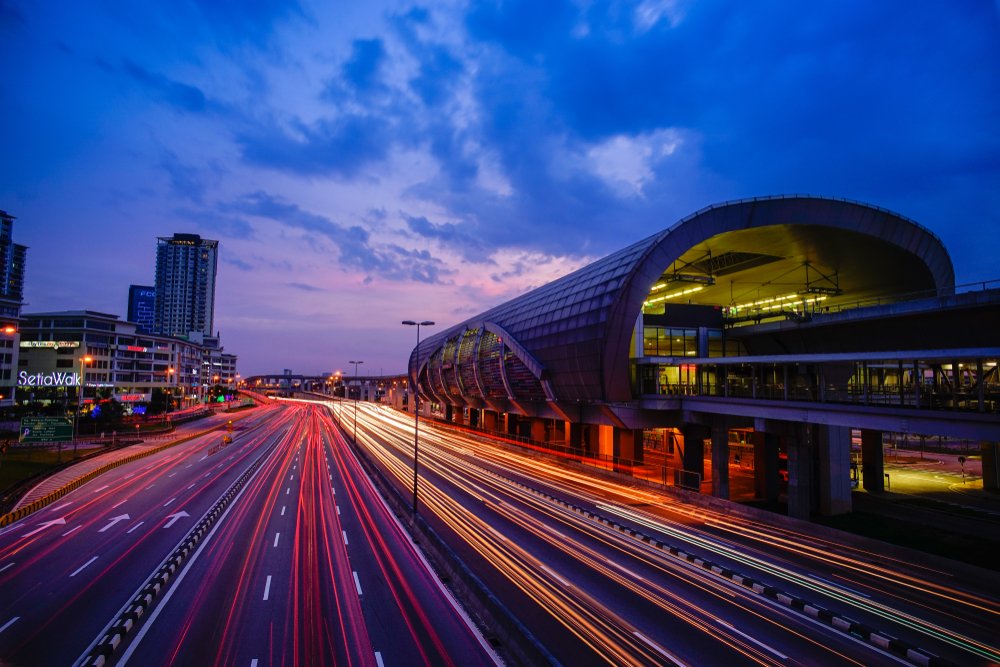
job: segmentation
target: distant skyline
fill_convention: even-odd
[[[227,352],[239,355],[239,373],[351,371],[348,360],[364,359],[364,372],[402,373],[416,334],[400,320],[432,320],[444,328],[650,235],[709,204],[746,197],[798,193],[849,198],[891,209],[924,225],[944,241],[960,284],[1000,278],[994,251],[1000,232],[1000,2],[700,2],[673,0],[630,2],[398,2],[184,1],[146,5],[118,2],[53,3],[0,0],[1,137],[0,208],[15,216],[14,241],[26,245],[25,312],[87,308],[126,316],[129,284],[153,285],[157,237],[189,232],[220,241],[215,323]]]

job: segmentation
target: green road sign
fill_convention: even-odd
[[[71,419],[59,417],[25,417],[21,419],[19,441],[23,443],[46,443],[72,440],[73,430]]]

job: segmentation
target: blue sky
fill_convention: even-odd
[[[959,283],[1000,278],[995,248],[1000,229],[1000,6],[995,2],[732,2],[671,0],[634,2],[315,2],[218,0],[53,2],[0,0],[1,208],[17,217],[14,239],[29,246],[25,311],[87,308],[125,315],[128,284],[152,282],[155,238],[188,231],[221,241],[216,323],[227,350],[240,355],[240,373],[342,370],[359,357],[369,372],[402,372],[415,333],[402,319],[432,319],[445,327],[664,228],[705,205],[755,195],[806,193],[855,199],[892,209],[932,229],[950,250]]]

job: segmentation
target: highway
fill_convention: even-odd
[[[0,533],[0,663],[16,665],[87,664],[100,640],[155,573],[206,517],[218,517],[115,657],[124,664],[247,664],[492,664],[495,657],[362,474],[324,409],[301,404],[260,409],[239,424],[229,445],[217,431],[108,472]]]
[[[992,572],[979,577],[915,564],[820,537],[814,532],[778,527],[679,503],[650,489],[602,477],[454,429],[445,429],[423,422],[420,433],[420,512],[562,664],[810,664],[991,664],[1000,660],[996,631],[1000,624],[1000,587]],[[413,423],[409,415],[362,403],[357,416],[359,444],[405,495],[412,485]],[[349,432],[353,429],[353,404],[338,405]]]

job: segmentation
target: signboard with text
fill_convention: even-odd
[[[23,443],[46,443],[72,440],[73,430],[71,419],[60,417],[25,417],[21,419],[19,434],[19,441]]]
[[[80,385],[80,374],[73,372],[61,372],[31,373],[23,370],[18,373],[17,380],[18,386],[27,387],[75,387]]]

